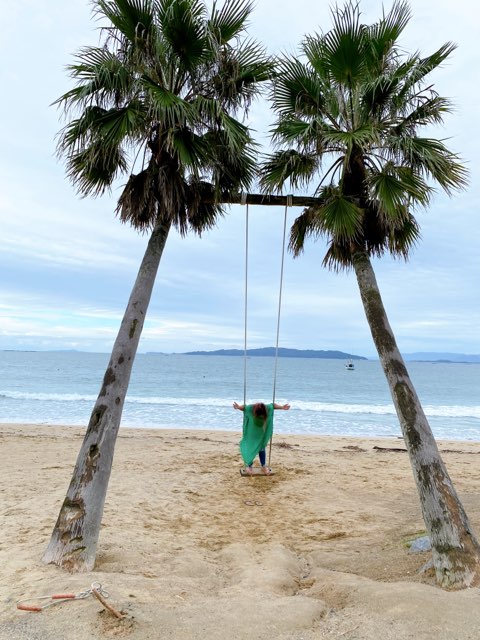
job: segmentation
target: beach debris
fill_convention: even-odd
[[[280,448],[288,449],[292,449],[294,445],[293,445],[283,440],[283,441],[277,443],[273,443],[273,446]],[[295,445],[295,446],[299,446],[297,445]]]
[[[410,543],[409,548],[409,553],[419,553],[429,551],[431,550],[431,542],[429,536],[424,536],[417,538]]]
[[[40,612],[48,607],[68,601],[81,600],[88,598],[90,595],[101,596],[103,600],[109,597],[108,592],[103,589],[102,585],[98,582],[93,582],[90,588],[76,594],[74,593],[61,593],[50,595],[30,598],[17,601],[16,607],[21,611]]]
[[[92,584],[91,592],[101,603],[105,608],[109,612],[117,618],[122,619],[126,616],[117,610],[111,605],[106,601],[105,597],[104,592],[102,594],[101,584],[100,589],[94,588]],[[108,598],[108,593],[107,596]]]
[[[388,447],[374,446],[373,449],[380,452],[401,452],[403,453],[408,451],[404,448]]]

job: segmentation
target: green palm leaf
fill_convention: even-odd
[[[308,183],[318,167],[318,160],[314,154],[301,153],[294,150],[288,150],[269,155],[263,165],[261,180],[261,186],[266,191],[280,191],[288,180],[294,189]]]
[[[217,9],[217,4],[215,1],[213,4],[212,16],[210,22],[210,27],[212,31],[217,37],[219,44],[225,44],[233,38],[239,35],[245,29],[247,20],[253,8],[253,3],[248,0],[236,0],[230,3],[224,3],[220,10]]]
[[[390,222],[394,224],[399,218],[404,219],[404,208],[409,206],[410,202],[415,202],[425,206],[429,204],[432,189],[420,176],[416,174],[408,167],[397,167],[393,165],[386,165],[382,171],[376,172],[370,176],[368,181],[371,191],[373,199],[377,201],[377,205]]]
[[[403,130],[410,131],[415,131],[418,127],[433,124],[441,124],[443,121],[443,115],[447,113],[451,112],[451,105],[450,100],[437,96],[429,98],[420,99],[417,104],[399,123],[395,128],[397,133],[401,134]]]
[[[441,141],[429,138],[412,137],[401,139],[401,152],[407,161],[417,172],[422,173],[431,178],[436,182],[449,194],[455,189],[467,187],[468,181],[468,173],[464,166],[460,163],[458,155],[449,151]]]
[[[194,112],[191,105],[178,95],[154,82],[152,79],[145,75],[142,78],[142,83],[149,96],[149,104],[151,116],[156,121],[163,122],[167,129],[173,128],[177,126],[182,126],[191,119]]]
[[[281,115],[289,115],[295,113],[301,116],[309,117],[318,115],[323,109],[324,100],[322,92],[322,86],[316,78],[314,73],[297,59],[282,61],[278,73],[278,77],[273,90],[272,99],[275,111]]]
[[[331,193],[330,197],[326,200],[324,205],[317,211],[317,215],[321,220],[321,225],[324,232],[336,238],[341,242],[354,240],[359,236],[361,229],[364,214],[363,210],[343,195],[339,189]]]
[[[79,108],[90,104],[93,98],[98,105],[107,105],[113,102],[118,102],[120,96],[130,96],[135,94],[136,80],[123,62],[111,52],[103,48],[89,47],[81,50],[77,57],[78,63],[67,66],[71,77],[77,81],[78,85],[61,96],[53,103],[70,108]]]
[[[214,7],[209,16],[204,0],[94,0],[94,9],[102,23],[102,46],[81,48],[69,70],[76,85],[57,100],[67,115],[74,114],[59,135],[58,153],[66,158],[69,176],[82,195],[98,195],[111,186],[122,173],[127,173],[125,186],[118,204],[119,218],[142,230],[154,226],[160,216],[177,227],[181,233],[200,229],[203,215],[206,227],[211,224],[211,216],[222,210],[218,202],[204,207],[200,200],[206,195],[220,199],[231,190],[247,189],[256,177],[257,151],[248,128],[236,114],[241,109],[244,113],[273,71],[273,63],[262,47],[251,40],[242,37],[252,6],[250,0],[225,0],[221,9]]]
[[[368,59],[368,64],[372,73],[381,74],[384,72],[385,64],[393,45],[397,42],[407,25],[411,17],[410,5],[405,1],[394,3],[389,13],[383,15],[382,19],[373,25],[364,27],[366,35],[364,42],[364,54]]]
[[[209,149],[204,138],[195,134],[191,129],[185,127],[183,128],[177,128],[172,131],[170,142],[172,152],[178,159],[178,163],[195,174],[199,173],[209,160]]]
[[[156,31],[153,10],[153,4],[152,0],[96,0],[95,4],[96,8],[96,13],[101,17],[106,17],[120,34],[126,38],[131,43],[143,48],[151,49],[156,37]]]
[[[178,65],[183,69],[190,71],[207,58],[210,54],[207,37],[206,13],[204,3],[198,0],[158,0],[158,12],[162,34],[167,42]]]
[[[423,82],[428,74],[440,66],[456,48],[455,44],[448,42],[435,52],[429,56],[422,59],[416,56],[416,63],[409,74],[406,78],[402,88],[398,93],[397,99],[400,104],[412,93],[417,94],[417,88],[423,86]]]
[[[332,13],[334,27],[320,39],[322,57],[324,61],[328,61],[327,69],[331,80],[340,85],[351,87],[364,75],[365,71],[364,42],[363,31],[360,21],[360,13],[358,4],[348,2],[343,10],[337,9]]]
[[[450,101],[438,95],[426,77],[449,57],[455,46],[448,42],[429,56],[406,55],[397,43],[410,20],[409,4],[404,0],[394,0],[393,7],[372,25],[361,24],[359,5],[353,2],[333,10],[333,26],[330,31],[307,36],[301,44],[301,55],[280,59],[278,73],[274,79],[271,99],[277,118],[271,130],[276,152],[265,159],[261,171],[261,185],[266,190],[279,191],[287,181],[294,187],[306,187],[314,178],[313,192],[322,195],[323,203],[315,212],[309,211],[294,226],[292,233],[297,233],[299,240],[291,239],[291,249],[298,252],[309,232],[327,236],[330,242],[324,264],[341,268],[352,266],[354,253],[361,251],[380,256],[386,251],[405,257],[418,235],[412,212],[417,206],[428,206],[435,183],[449,194],[467,184],[467,172],[458,155],[448,150],[443,141],[418,136],[420,128],[441,123],[451,108]],[[327,195],[323,188],[328,182],[335,191]],[[329,163],[321,175],[325,161]]]

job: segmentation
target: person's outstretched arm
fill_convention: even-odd
[[[290,408],[290,404],[287,403],[283,405],[280,405],[276,403],[274,403],[274,409],[279,410],[289,410]]]
[[[233,404],[233,408],[242,411],[244,411],[245,405],[237,404],[239,403],[235,402]]]

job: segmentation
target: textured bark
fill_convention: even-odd
[[[91,416],[84,440],[79,453],[71,481],[48,546],[43,557],[44,563],[54,563],[70,571],[88,571],[93,569],[108,483],[112,465],[115,445],[132,368],[160,261],[171,224],[158,224],[152,233],[133,288],[112,352],[99,394]]]
[[[432,432],[397,345],[385,311],[370,259],[365,253],[359,252],[354,257],[354,267],[363,304],[372,335],[391,393],[409,455],[418,492],[426,528],[431,541],[433,560],[437,581],[442,587],[457,589],[480,584],[480,547],[442,459]]]

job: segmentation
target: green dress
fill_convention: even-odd
[[[258,454],[261,450],[265,449],[273,434],[273,426],[274,404],[266,404],[267,413],[267,417],[265,421],[261,418],[254,417],[253,412],[253,405],[246,405],[243,412],[243,435],[240,444],[240,451],[246,466],[251,465]]]

